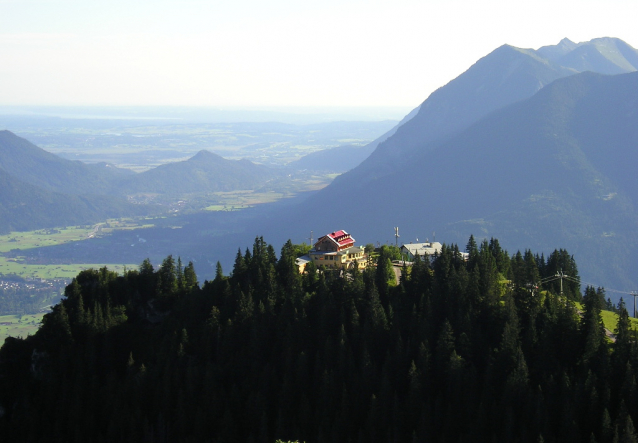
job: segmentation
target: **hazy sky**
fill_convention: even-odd
[[[576,42],[604,36],[618,37],[638,48],[638,0],[505,1],[427,0],[361,1],[337,0],[179,0],[0,0],[0,105],[150,105],[257,106],[397,106],[413,108],[423,101],[430,93],[467,69],[471,64],[503,43],[533,48],[556,43],[565,36]]]

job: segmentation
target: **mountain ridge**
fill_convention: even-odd
[[[491,113],[459,133],[431,144],[428,149],[413,155],[408,165],[387,174],[344,188],[337,182],[311,197],[290,216],[296,225],[312,227],[316,232],[330,231],[335,224],[362,238],[388,238],[393,225],[401,228],[403,242],[434,231],[446,242],[461,243],[472,233],[478,238],[498,237],[507,248],[528,247],[544,251],[549,243],[563,247],[575,254],[584,268],[582,274],[611,287],[632,288],[637,270],[634,264],[638,247],[638,185],[632,174],[627,173],[638,160],[634,142],[638,137],[638,72],[611,76],[586,72],[558,79],[529,98]],[[331,213],[310,212],[309,208],[326,207],[340,194],[358,196],[349,202],[348,211]],[[615,135],[617,142],[604,143]],[[622,174],[617,174],[619,165],[623,165]]]
[[[201,150],[189,159],[182,161],[164,164],[141,173],[115,167],[106,163],[90,164],[64,159],[41,148],[7,130],[2,130],[0,134],[0,168],[15,178],[38,187],[44,190],[72,195],[88,194],[93,195],[116,195],[122,196],[143,192],[154,192],[170,194],[198,192],[209,192],[253,189],[262,185],[270,179],[280,175],[280,170],[253,163],[246,159],[236,160],[228,160],[208,150]]]
[[[107,194],[110,190],[111,182],[121,177],[122,171],[113,167],[108,168],[85,164],[81,162],[64,159],[40,148],[21,137],[7,130],[1,130],[0,135],[0,168],[16,178],[46,190],[72,195],[87,194]]]
[[[246,159],[238,160],[229,160],[207,150],[202,150],[186,161],[168,163],[128,178],[118,185],[119,192],[126,193],[155,192],[166,194],[230,191],[252,189],[258,188],[274,177],[279,175],[279,171],[253,163]]]
[[[602,38],[576,44],[565,38],[558,45],[542,47],[538,50],[520,48],[504,44],[480,59],[457,77],[435,91],[418,107],[418,113],[381,142],[367,159],[348,173],[337,178],[335,182],[350,186],[369,177],[375,178],[409,163],[414,151],[427,148],[428,144],[465,128],[491,112],[515,102],[530,97],[541,88],[557,79],[580,72],[575,60],[564,59],[562,65],[556,61],[577,49],[592,51],[615,66],[620,66],[608,60],[609,54],[621,54],[627,61],[619,72],[627,72],[638,69],[638,51],[618,38]],[[593,65],[589,69],[607,70],[609,66]],[[549,57],[553,53],[561,55]],[[602,49],[607,54],[602,56]]]

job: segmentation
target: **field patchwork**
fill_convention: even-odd
[[[5,339],[10,336],[26,338],[27,336],[35,334],[40,326],[43,317],[46,313],[37,313],[39,314],[17,316],[19,315],[10,315],[0,316],[0,345],[4,343]]]

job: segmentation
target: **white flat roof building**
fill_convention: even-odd
[[[443,245],[439,242],[427,242],[423,243],[416,243],[404,244],[401,248],[401,253],[407,255],[407,259],[411,261],[418,255],[422,258],[426,256],[432,256],[436,253],[440,253]]]

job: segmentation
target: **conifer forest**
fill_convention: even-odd
[[[0,350],[0,432],[4,441],[57,442],[236,442],[272,443],[276,440],[314,442],[636,442],[638,349],[626,309],[621,306],[614,341],[606,337],[600,311],[606,307],[604,289],[579,286],[577,264],[566,250],[556,250],[547,257],[528,251],[508,254],[495,239],[478,244],[470,237],[464,260],[457,245],[445,245],[439,255],[419,258],[395,280],[388,250],[382,248],[376,265],[340,272],[318,269],[311,263],[301,275],[296,264],[297,248],[289,240],[278,253],[260,237],[249,250],[239,252],[228,276],[219,265],[214,280],[198,282],[194,265],[169,256],[155,270],[149,260],[119,275],[105,268],[79,272],[36,334],[23,339],[8,338]],[[544,285],[541,280],[562,271],[574,277],[560,288],[559,280]]]

